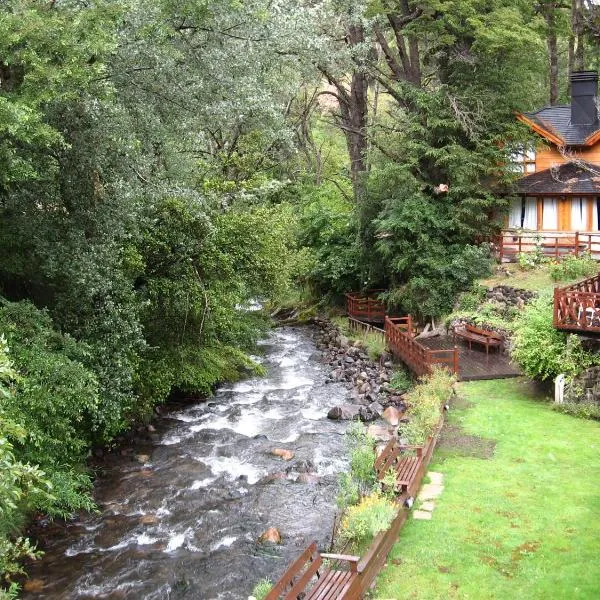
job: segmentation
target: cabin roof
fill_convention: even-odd
[[[561,140],[564,145],[573,146],[582,146],[587,144],[595,133],[600,131],[598,123],[589,125],[571,124],[571,104],[546,106],[536,111],[523,113],[524,117],[535,124],[542,129],[539,133],[543,135],[547,132]]]
[[[546,194],[550,195],[579,194],[600,194],[600,166],[582,161],[574,161],[528,175],[518,180],[515,185],[518,193],[524,195],[537,195]]]

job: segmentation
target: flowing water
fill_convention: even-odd
[[[347,390],[339,384],[325,384],[326,371],[319,361],[309,328],[277,328],[264,343],[261,360],[269,372],[265,378],[254,378],[221,388],[210,401],[186,406],[161,418],[149,440],[136,445],[131,455],[111,457],[97,481],[95,495],[101,514],[84,516],[64,526],[49,526],[40,539],[47,556],[30,568],[30,577],[44,587],[37,593],[26,593],[23,598],[74,599],[246,599],[256,582],[263,577],[278,578],[289,562],[309,543],[316,539],[321,547],[328,547],[334,518],[337,474],[345,468],[344,424],[326,420],[328,408],[343,401]],[[258,543],[259,537],[269,526],[281,530],[282,544]],[[274,447],[294,450],[295,457],[287,462],[269,453]]]

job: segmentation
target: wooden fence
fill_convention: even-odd
[[[406,317],[393,318],[385,317],[385,334],[390,350],[418,376],[429,374],[434,366],[438,365],[446,368],[453,374],[459,375],[459,352],[456,346],[449,350],[434,350],[427,348],[418,342],[414,335],[412,319],[410,315]]]
[[[386,342],[384,329],[375,326],[370,324],[363,321],[358,320],[351,317],[348,317],[349,328],[355,332],[366,334],[370,334],[375,335],[380,338],[383,343]]]
[[[553,325],[557,329],[579,332],[600,332],[600,274],[569,286],[554,289],[554,302]]]
[[[363,294],[359,292],[354,292],[346,293],[346,307],[348,316],[354,319],[371,323],[383,323],[386,315],[386,308],[384,303],[375,296],[385,290],[372,290]]]
[[[497,240],[500,261],[516,261],[521,253],[526,253],[536,251],[541,252],[544,256],[558,258],[570,254],[578,255],[588,253],[596,260],[600,260],[600,232],[558,232],[507,230],[503,230]]]

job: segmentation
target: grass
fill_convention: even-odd
[[[493,287],[501,285],[506,285],[511,287],[539,292],[545,290],[552,289],[557,285],[563,285],[563,283],[558,284],[551,279],[547,266],[543,265],[535,269],[529,270],[521,269],[518,264],[511,263],[503,265],[510,273],[510,275],[501,273],[480,281],[480,284],[487,287]]]
[[[564,287],[586,277],[578,277],[557,282],[551,278],[548,264],[544,264],[539,266],[534,269],[521,269],[517,263],[507,263],[501,266],[509,271],[510,275],[506,275],[504,272],[498,273],[486,279],[478,281],[480,284],[487,287],[493,287],[501,285],[538,292],[550,290],[557,286]]]
[[[383,335],[381,332],[367,332],[359,330],[352,330],[347,317],[337,316],[331,318],[332,322],[336,325],[342,334],[348,338],[351,343],[359,342],[361,346],[367,353],[370,359],[374,361],[378,360],[382,354],[386,352],[387,344]]]
[[[458,392],[467,400],[449,414],[450,425],[464,437],[440,445],[430,469],[444,473],[445,489],[436,505],[431,522],[409,520],[390,555],[387,568],[381,572],[373,598],[382,599],[540,599],[598,598],[600,587],[600,490],[600,424],[557,413],[533,392],[524,379],[463,383]]]

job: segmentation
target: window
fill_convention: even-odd
[[[512,201],[508,224],[510,228],[537,229],[537,199],[534,197],[529,197],[525,198],[519,198]]]
[[[558,230],[558,198],[543,198],[542,225],[543,230]]]
[[[533,145],[526,146],[521,146],[514,150],[510,155],[510,168],[513,172],[520,173],[525,175],[533,173],[536,171],[536,154]]]
[[[588,227],[588,203],[587,198],[579,197],[573,197],[571,201],[571,229],[575,231],[587,231]]]

